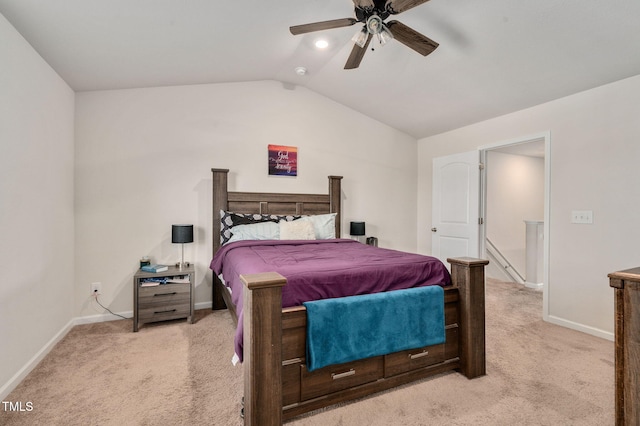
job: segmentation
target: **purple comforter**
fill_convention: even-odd
[[[216,275],[222,274],[225,283],[232,290],[232,300],[236,307],[238,315],[238,327],[235,338],[236,353],[242,361],[242,329],[243,317],[242,284],[238,275],[276,271],[288,279],[282,291],[283,307],[297,306],[307,301],[372,293],[431,285],[448,286],[451,282],[449,273],[444,264],[436,258],[369,246],[349,239],[293,241],[266,240],[262,241],[241,241],[227,244],[220,248],[209,265]]]

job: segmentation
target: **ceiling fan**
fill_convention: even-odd
[[[385,24],[384,20],[390,16],[398,14],[424,3],[430,0],[353,0],[356,18],[345,18],[300,25],[290,27],[290,32],[295,35],[336,28],[351,26],[359,22],[364,24],[362,29],[353,38],[355,44],[345,65],[344,69],[353,69],[358,68],[373,36],[377,37],[380,43],[384,44],[394,38],[408,47],[424,56],[433,52],[439,44],[396,20],[392,20]]]

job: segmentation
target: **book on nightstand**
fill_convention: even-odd
[[[153,264],[151,265],[146,265],[141,267],[140,269],[145,272],[150,272],[154,273],[167,271],[169,266],[165,265],[157,264]]]

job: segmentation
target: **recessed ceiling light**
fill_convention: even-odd
[[[323,39],[320,39],[315,42],[315,46],[319,49],[323,49],[327,48],[329,44],[328,41]]]
[[[304,67],[300,66],[295,68],[295,71],[297,75],[302,76],[306,75],[307,71],[308,70]]]

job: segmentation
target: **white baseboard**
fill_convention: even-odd
[[[113,315],[109,313],[101,314],[79,317],[74,318],[74,325],[89,324],[116,320],[121,318],[116,315]],[[211,309],[212,305],[212,302],[203,302],[199,303],[194,303],[194,310]],[[118,312],[117,314],[130,319],[133,317],[133,311],[128,311],[124,312]]]
[[[35,354],[9,381],[0,387],[0,400],[4,400],[17,386],[39,363],[53,348],[61,339],[65,337],[74,326],[79,325],[103,322],[116,320],[121,318],[110,313],[78,317],[72,318],[59,332]],[[211,309],[213,302],[201,302],[194,305],[195,310],[206,309]],[[129,319],[133,317],[133,311],[117,313]]]
[[[613,341],[615,337],[613,332],[609,332],[593,327],[588,326],[568,320],[554,316],[548,315],[544,320],[549,322],[553,324],[561,326],[588,334],[608,340]]]
[[[202,302],[198,303],[195,303],[194,308],[196,310],[207,309],[211,309],[212,307],[212,302]]]
[[[536,283],[526,282],[524,283],[525,287],[535,290],[542,291],[544,286],[544,283]]]
[[[0,389],[0,400],[5,400],[6,398],[17,386],[38,364],[51,350],[61,339],[65,337],[68,332],[72,329],[75,324],[73,318],[51,339],[5,384]]]
[[[108,313],[104,314],[101,314],[79,317],[74,318],[74,325],[79,325],[95,323],[110,321],[121,319],[119,316]],[[133,317],[133,311],[129,311],[125,312],[120,312],[116,314],[126,317],[128,319]]]

